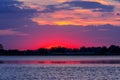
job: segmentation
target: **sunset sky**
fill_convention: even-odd
[[[57,46],[61,46],[71,48],[79,48],[82,46],[109,46],[113,44],[116,45],[120,45],[120,0],[0,0],[0,44],[4,45],[5,49],[16,49],[23,50],[27,49],[48,48]]]

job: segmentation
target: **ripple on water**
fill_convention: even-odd
[[[12,66],[0,66],[0,80],[120,80],[120,67],[112,67],[108,66],[104,67],[73,67],[67,66],[61,67],[57,66],[59,67],[53,67],[49,66],[45,67],[45,66],[34,67],[18,66],[20,67]]]

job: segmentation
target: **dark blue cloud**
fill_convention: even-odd
[[[0,0],[0,29],[14,28],[23,27],[25,25],[29,25],[30,23],[30,25],[34,23],[31,21],[31,19],[37,11],[34,9],[30,9],[29,7],[25,8],[22,8],[18,7],[23,5],[23,3],[16,0]]]
[[[61,10],[71,10],[73,9],[69,6],[67,6],[67,7],[62,4],[58,5],[52,5],[44,6],[46,9],[42,11],[39,11],[39,13],[46,13],[53,12]],[[57,7],[60,6],[61,5],[61,7]]]
[[[114,8],[114,6],[108,5],[104,5],[100,3],[96,2],[82,1],[74,1],[70,2],[66,2],[62,4],[67,4],[71,6],[69,7],[80,7],[84,9],[99,9],[94,11],[106,12],[112,12]]]
[[[20,8],[14,6],[17,4],[17,5],[21,5],[23,3],[13,0],[0,0],[0,13],[15,12],[20,10],[18,9]]]
[[[73,1],[69,2],[65,2],[57,5],[53,5],[43,6],[47,8],[46,9],[42,11],[38,11],[41,13],[46,13],[53,12],[61,10],[73,10],[76,8],[74,7],[79,7],[85,9],[93,9],[93,11],[98,12],[112,12],[114,10],[114,6],[110,5],[104,5],[100,3],[96,2],[82,1]],[[64,6],[67,4],[69,6]]]
[[[29,7],[22,9],[21,9],[17,6],[20,6],[24,3],[14,0],[1,0],[0,3],[0,13],[22,13],[27,12],[28,13],[37,11],[33,9],[31,9]]]

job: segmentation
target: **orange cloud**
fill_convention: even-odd
[[[69,0],[67,0],[57,0],[57,2],[65,2]]]
[[[65,10],[59,11],[52,13],[48,13],[40,14],[39,16],[32,19],[33,21],[38,23],[40,25],[81,25],[85,26],[90,25],[103,25],[107,24],[116,25],[120,25],[118,18],[119,17],[114,14],[115,13],[110,12],[112,13],[106,12],[101,12],[103,13],[99,12],[93,12],[92,10],[84,9],[76,9],[74,10]]]
[[[120,25],[119,20],[117,15],[114,15],[118,12],[119,12],[118,4],[116,7],[118,8],[114,9],[114,12],[98,12],[92,11],[95,9],[87,9],[79,8],[75,8],[72,10],[57,10],[53,12],[39,13],[35,16],[37,17],[32,18],[32,21],[38,23],[40,25],[61,25],[59,26],[66,25],[80,25],[84,26],[91,25],[103,25],[108,24],[115,25],[119,26]],[[83,1],[87,1],[98,2],[105,5],[113,5],[117,2],[114,1],[102,0],[81,0]],[[45,10],[45,7],[37,7],[37,10]],[[58,0],[55,2],[59,3],[60,2],[65,2],[69,0]],[[35,6],[31,6],[31,8],[35,8]],[[51,0],[53,1],[55,0]]]

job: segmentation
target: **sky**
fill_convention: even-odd
[[[4,48],[7,49],[17,49],[21,50],[32,49],[45,48],[49,48],[59,46],[70,48],[79,48],[83,46],[89,47],[94,46],[105,46],[116,45],[120,45],[120,0],[0,0],[0,44],[3,44]]]

